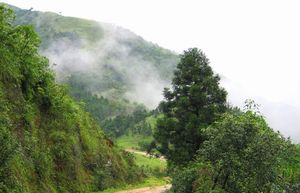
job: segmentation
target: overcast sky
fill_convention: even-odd
[[[204,0],[93,0],[16,0],[3,0],[7,3],[28,9],[32,7],[35,10],[59,12],[63,15],[85,18],[111,23],[127,28],[149,41],[156,43],[163,47],[170,49],[179,53],[190,47],[197,47],[203,50],[210,59],[211,64],[215,71],[224,77],[223,84],[229,92],[231,102],[240,105],[247,98],[253,98],[266,107],[265,114],[272,114],[272,105],[281,111],[274,119],[278,119],[281,115],[285,115],[286,125],[273,124],[279,120],[271,120],[271,124],[296,140],[300,139],[300,114],[294,114],[300,112],[300,52],[300,2],[288,0],[277,1],[273,0]],[[293,109],[290,117],[285,111],[284,106]],[[286,128],[289,123],[295,123],[293,128]],[[295,116],[290,122],[287,118]]]

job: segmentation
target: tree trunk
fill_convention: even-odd
[[[229,174],[227,174],[224,180],[222,187],[222,189],[225,189],[227,182],[229,178]]]

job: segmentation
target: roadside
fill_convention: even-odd
[[[145,188],[145,192],[147,189],[155,190],[155,192],[158,187],[159,189],[157,190],[162,190],[164,186],[165,187],[168,188],[170,181],[170,179],[166,178],[162,178],[150,177],[146,179],[145,180],[145,181],[141,183],[137,184],[128,184],[125,186],[118,187],[114,188],[107,189],[103,191],[97,192],[98,193],[118,193],[123,192],[127,193],[131,191],[139,190]],[[139,193],[138,191],[137,193]]]
[[[136,184],[128,184],[123,186],[107,189],[97,193],[161,193],[166,192],[171,188],[170,182],[170,178],[166,176],[167,161],[163,157],[159,158],[142,151],[138,150],[137,151],[138,145],[137,141],[142,141],[142,139],[137,139],[127,136],[119,139],[118,144],[121,148],[128,152],[132,153],[135,159],[136,164],[139,166],[146,176],[147,176],[143,182]]]

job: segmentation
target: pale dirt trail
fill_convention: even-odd
[[[146,156],[146,157],[150,157],[150,155],[145,152],[132,149],[125,149],[125,151],[132,153],[134,153]]]
[[[161,193],[165,192],[171,188],[171,185],[163,185],[165,186],[152,187],[148,187],[142,188],[131,190],[116,192],[117,193]]]
[[[151,187],[147,187],[131,190],[122,191],[116,192],[114,193],[161,193],[165,192],[171,188],[171,185],[169,184],[162,186]],[[151,157],[150,155],[145,152],[135,150],[131,149],[126,149],[127,152],[129,152],[142,155],[147,157]],[[160,159],[166,162],[166,159],[162,157],[161,157],[157,159]]]
[[[148,157],[152,158],[151,157],[151,155],[150,155],[145,152],[132,149],[126,149],[125,151],[132,153],[138,154],[141,155]],[[165,161],[167,160],[163,157],[158,157],[160,158],[156,158],[161,160],[163,161]]]

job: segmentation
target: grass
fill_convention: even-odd
[[[141,168],[146,175],[147,176],[151,176],[144,180],[144,182],[137,184],[131,184],[122,186],[115,188],[111,188],[104,191],[97,193],[112,193],[120,191],[136,189],[146,187],[160,186],[165,185],[170,183],[168,179],[163,176],[166,176],[166,171],[167,165],[166,161],[156,158],[149,157],[141,154],[133,153],[135,160],[136,164]],[[123,149],[131,149],[138,150],[139,148],[139,142],[149,141],[149,143],[152,139],[152,137],[148,137],[136,135],[130,135],[126,136],[123,136],[117,139],[116,142],[119,147]]]
[[[134,149],[138,150],[140,149],[139,144],[140,142],[149,141],[149,143],[152,139],[152,137],[147,137],[139,135],[124,135],[116,140],[117,145],[122,148],[125,149]]]
[[[111,188],[97,193],[112,193],[120,191],[136,189],[146,187],[162,186],[167,184],[170,182],[165,178],[161,178],[151,177],[146,179],[145,178],[144,182],[137,184],[131,184],[115,188]]]
[[[151,174],[155,173],[159,173],[161,174],[165,172],[167,166],[166,161],[156,158],[134,153],[135,160],[137,165],[145,170],[145,172],[151,175]],[[136,135],[134,136],[130,135],[128,136],[123,136],[117,139],[117,144],[120,148],[125,149],[130,149],[139,150],[139,142],[150,141],[152,140],[152,137],[148,137],[146,138],[143,136]]]
[[[136,163],[138,166],[148,168],[153,170],[158,169],[160,171],[165,171],[167,166],[166,161],[157,158],[153,158],[147,157],[143,155],[138,154],[134,154],[136,162]]]

